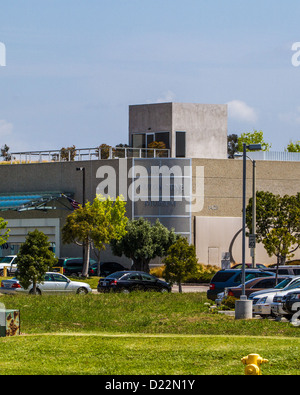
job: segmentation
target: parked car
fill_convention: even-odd
[[[265,265],[256,263],[254,268],[262,269],[264,268],[268,268]],[[242,269],[243,264],[235,264],[235,265],[230,268],[232,269]],[[246,268],[251,269],[252,267],[252,263],[246,263],[245,266]]]
[[[117,271],[123,271],[127,269],[122,265],[116,262],[101,262],[100,265],[100,276],[102,277],[106,277],[111,274]],[[91,265],[89,271],[89,275],[96,276],[97,274],[97,268],[98,264],[96,263],[95,263]]]
[[[120,271],[111,274],[104,279],[100,279],[97,288],[98,292],[121,292],[128,293],[132,291],[137,290],[147,291],[149,290],[163,292],[171,292],[171,285],[168,283],[159,279],[152,275],[145,272],[139,271]]]
[[[218,293],[223,292],[225,288],[237,286],[241,284],[242,280],[242,269],[225,269],[217,272],[212,279],[210,283],[209,288],[207,292],[207,298],[214,301],[216,300]],[[265,271],[258,269],[245,269],[245,282],[253,278],[260,277],[267,277],[274,276],[274,274],[270,272]]]
[[[300,275],[300,265],[279,265],[278,270],[278,274],[283,275],[292,275],[296,276]],[[276,273],[276,264],[275,264],[268,266],[265,270],[270,271],[274,273]]]
[[[287,295],[286,294],[282,301],[283,306],[283,310],[293,315],[295,312],[299,310],[300,296],[300,290],[290,291]]]
[[[296,277],[286,285],[282,288],[280,288],[282,285],[281,283],[276,287],[272,290],[265,292],[261,291],[257,296],[255,292],[248,297],[253,300],[253,313],[259,315],[263,317],[270,316],[275,316],[279,314],[279,310],[277,310],[277,306],[273,305],[274,303],[278,304],[282,297],[292,290],[295,289],[300,289],[300,276]],[[283,284],[285,284],[286,280],[283,280]]]
[[[276,278],[275,276],[271,276],[269,277],[259,277],[248,280],[245,284],[245,293],[248,298],[253,292],[255,292],[274,288],[276,285]],[[223,295],[219,294],[218,293],[218,298],[222,297],[224,299],[230,296],[237,298],[241,298],[240,297],[242,293],[242,286],[241,283],[238,287],[233,287],[225,288]],[[278,283],[287,278],[287,276],[278,276]]]
[[[82,274],[83,270],[83,259],[82,257],[78,258],[59,258],[57,263],[55,267],[62,267],[63,269],[63,273],[68,276],[73,275],[78,276]],[[91,259],[90,260],[89,265],[89,269],[88,274],[90,275],[91,274],[90,269],[91,265],[95,264],[96,262],[95,260]]]
[[[69,293],[83,294],[87,294],[93,291],[92,290],[89,284],[82,282],[78,282],[72,281],[65,276],[59,273],[55,272],[46,272],[43,283],[38,283],[36,290],[37,294]],[[0,293],[7,294],[13,294],[22,293],[33,294],[33,288],[32,283],[26,290],[21,286],[19,281],[16,278],[8,280],[2,280],[0,289]]]
[[[300,278],[300,276],[293,276],[287,275],[286,278],[279,283],[273,288],[268,289],[254,292],[249,295],[249,300],[250,298],[253,302],[253,304],[256,304],[257,302],[261,297],[261,295],[263,295],[267,293],[277,291],[275,290],[280,290],[284,288],[295,281]]]
[[[8,268],[7,269],[7,275],[9,275],[16,272],[17,270],[17,265],[14,263],[17,257],[17,255],[8,255],[6,256],[1,258],[0,261],[0,276],[3,276],[4,272],[4,267]]]

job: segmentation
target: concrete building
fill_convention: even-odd
[[[160,103],[158,104],[136,105],[129,106],[129,142],[132,147],[141,148],[147,148],[149,144],[154,141],[163,141],[168,149],[170,149],[170,157],[175,158],[208,158],[223,159],[227,158],[227,105],[178,103]]]
[[[151,221],[158,219],[165,225],[188,238],[190,242],[195,244],[199,263],[220,265],[223,254],[229,251],[229,247],[242,224],[242,161],[238,159],[227,159],[227,110],[225,105],[213,105],[163,103],[129,107],[129,143],[136,148],[111,149],[108,159],[99,159],[99,150],[92,148],[84,150],[77,149],[74,160],[66,161],[59,156],[59,151],[13,154],[13,163],[0,166],[0,215],[8,221],[11,236],[0,252],[2,256],[17,252],[28,232],[37,228],[47,234],[57,256],[81,256],[81,248],[75,245],[64,245],[61,240],[61,231],[67,216],[74,210],[67,197],[81,203],[83,198],[83,172],[85,176],[85,199],[92,201],[98,193],[113,197],[122,194],[126,201],[126,215],[130,218],[143,217]],[[293,195],[300,191],[300,158],[295,154],[269,160],[267,156],[256,162],[256,189],[275,193]],[[145,149],[151,140],[167,142],[168,155],[153,154]],[[277,260],[273,257],[269,258],[262,246],[258,245],[256,251],[256,262],[271,263]],[[129,260],[113,256],[108,248],[102,254],[102,261],[117,261],[130,266]],[[232,254],[236,262],[241,262],[241,234],[232,246]],[[247,199],[252,195],[252,162],[247,160]],[[246,260],[251,262],[248,247]],[[300,251],[297,250],[295,257],[300,259]],[[85,171],[76,171],[79,166]]]

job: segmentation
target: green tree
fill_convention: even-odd
[[[60,152],[60,156],[62,161],[74,161],[76,154],[76,148],[74,144],[73,146],[65,148],[66,147],[61,148]]]
[[[3,157],[4,161],[11,161],[12,158],[10,152],[9,154],[9,150],[10,148],[5,144],[1,149],[1,154],[0,156]]]
[[[261,144],[262,148],[262,151],[269,151],[271,147],[271,144],[267,143],[264,140],[263,133],[264,132],[255,130],[252,132],[246,132],[241,134],[241,135],[238,139],[238,151],[241,152],[243,151],[243,143],[246,143],[247,145],[252,144]]]
[[[299,248],[300,238],[300,193],[294,196],[284,195],[286,196],[275,195],[270,192],[258,191],[256,195],[256,227],[257,241],[263,244],[269,256],[277,256],[277,264],[285,264],[286,259],[293,256],[294,251]],[[248,228],[252,233],[252,197],[246,209],[246,220]]]
[[[231,134],[227,136],[227,152],[229,160],[234,158],[234,154],[238,153],[238,140],[239,138],[237,134]]]
[[[300,140],[298,141],[294,142],[296,143],[290,142],[286,149],[287,152],[300,152]]]
[[[7,229],[7,226],[8,222],[6,221],[1,217],[0,218],[0,245],[2,245],[8,241],[10,229]]]
[[[87,202],[83,208],[81,205],[67,217],[66,222],[62,230],[62,241],[67,244],[74,243],[84,247],[85,252],[83,270],[82,276],[87,277],[90,258],[90,250],[92,244],[100,251],[105,249],[105,245],[109,243],[113,239],[118,239],[123,236],[126,232],[125,228],[128,220],[125,216],[125,203],[121,197],[117,197],[115,201],[110,198],[105,199],[101,195],[97,195],[93,203]]]
[[[180,237],[169,249],[166,258],[164,258],[163,262],[165,265],[164,274],[164,278],[168,281],[175,282],[178,284],[180,294],[182,291],[182,284],[188,276],[193,275],[197,273],[197,259],[194,245],[190,245],[185,237]]]
[[[32,293],[36,295],[36,287],[37,283],[43,282],[45,273],[53,267],[57,263],[57,259],[54,254],[50,249],[50,243],[47,236],[42,232],[37,230],[29,232],[25,241],[21,246],[16,259],[18,270],[17,276],[20,281],[20,283],[26,290],[31,283],[33,286]]]
[[[113,253],[118,256],[122,256],[123,254],[128,258],[133,260],[132,270],[139,270],[149,272],[149,263],[153,258],[165,256],[170,246],[175,242],[178,237],[173,230],[170,230],[164,226],[157,220],[153,225],[148,221],[142,218],[129,221],[126,227],[127,233],[120,240],[112,240],[111,245]]]

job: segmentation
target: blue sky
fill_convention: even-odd
[[[8,144],[13,151],[57,149],[74,144],[78,148],[94,147],[103,143],[112,145],[128,142],[128,105],[135,104],[164,102],[229,103],[228,134],[262,130],[266,141],[272,144],[272,151],[283,151],[290,141],[300,140],[300,68],[292,65],[292,44],[300,41],[300,5],[299,1],[239,0],[55,0],[2,0],[0,10],[0,41],[6,47],[6,67],[0,67],[0,145]]]

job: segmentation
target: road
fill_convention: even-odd
[[[182,291],[183,293],[190,292],[205,292],[209,289],[209,285],[199,285],[185,284],[183,285],[182,286]],[[172,292],[178,292],[178,285],[173,285],[172,290]]]
[[[205,292],[208,290],[209,286],[210,285],[205,285],[186,284],[182,285],[182,291],[183,293],[192,292]],[[177,293],[178,291],[178,285],[173,285],[172,290],[172,292]],[[93,293],[97,294],[98,293],[96,289],[93,289]]]

